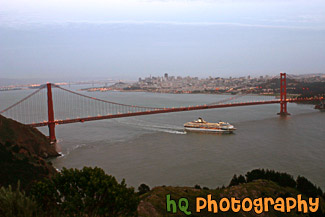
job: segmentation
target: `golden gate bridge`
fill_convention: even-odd
[[[287,103],[314,101],[322,101],[325,97],[293,98],[287,98],[287,88],[286,73],[280,73],[280,99],[267,97],[267,99],[263,99],[259,98],[258,100],[244,99],[245,94],[233,96],[214,103],[201,105],[163,108],[159,107],[141,106],[118,103],[89,96],[72,91],[51,83],[44,84],[35,91],[21,100],[1,111],[0,114],[30,126],[37,127],[48,126],[49,130],[49,137],[51,142],[56,142],[55,127],[57,125],[108,119],[136,116],[176,112],[211,109],[245,106],[272,104],[280,104],[280,110],[279,115],[284,116],[288,115],[287,107]],[[239,98],[243,99],[239,102]]]

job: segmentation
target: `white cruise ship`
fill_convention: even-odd
[[[221,121],[217,123],[210,123],[205,121],[201,118],[198,118],[198,120],[190,122],[185,123],[184,126],[185,130],[188,131],[210,132],[227,133],[231,133],[235,131],[236,129],[234,126],[226,122],[223,122]]]

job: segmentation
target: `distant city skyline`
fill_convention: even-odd
[[[325,2],[321,0],[235,0],[231,1],[219,0],[127,0],[123,1],[111,0],[107,1],[99,0],[51,0],[47,1],[35,0],[0,0],[0,78],[46,80],[92,79],[101,78],[126,79],[134,80],[151,75],[160,76],[166,73],[177,76],[214,77],[276,75],[281,71],[291,74],[325,73]]]
[[[215,79],[217,78],[224,79],[270,79],[275,78],[279,76],[278,74],[272,75],[268,74],[262,75],[257,75],[227,76],[191,76],[187,75],[183,76],[171,74],[165,73],[161,75],[151,75],[140,77],[136,79],[114,78],[104,77],[95,77],[65,78],[67,77],[59,78],[16,78],[18,79],[12,78],[0,78],[0,88],[9,87],[18,87],[34,85],[44,84],[48,82],[59,84],[59,85],[63,83],[67,84],[71,83],[72,84],[102,84],[108,83],[112,84],[120,82],[125,82],[130,84],[138,81],[145,80],[149,78],[157,79],[162,78],[160,79],[166,78],[166,74],[170,78],[176,79],[180,77],[184,79],[189,78],[194,79],[198,78],[199,79],[208,79],[210,78]],[[302,79],[306,78],[311,79],[316,79],[321,78],[323,82],[325,77],[325,73],[317,73],[315,74],[287,74],[287,76],[296,78],[297,79]]]

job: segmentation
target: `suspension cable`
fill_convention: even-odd
[[[130,105],[118,103],[110,101],[100,99],[93,97],[92,97],[82,94],[66,89],[54,84],[54,86],[58,88],[71,93],[76,95],[84,97],[90,99],[102,102],[118,105],[123,106],[134,107],[138,108],[153,109],[161,109],[163,108],[155,107],[148,107],[142,106]]]
[[[19,104],[26,100],[37,93],[45,87],[47,85],[41,85],[39,89],[32,93],[16,103],[12,105],[1,111],[0,110],[0,114],[5,112],[9,110]]]

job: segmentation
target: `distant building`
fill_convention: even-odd
[[[168,80],[168,73],[165,73],[164,76],[165,80]]]

